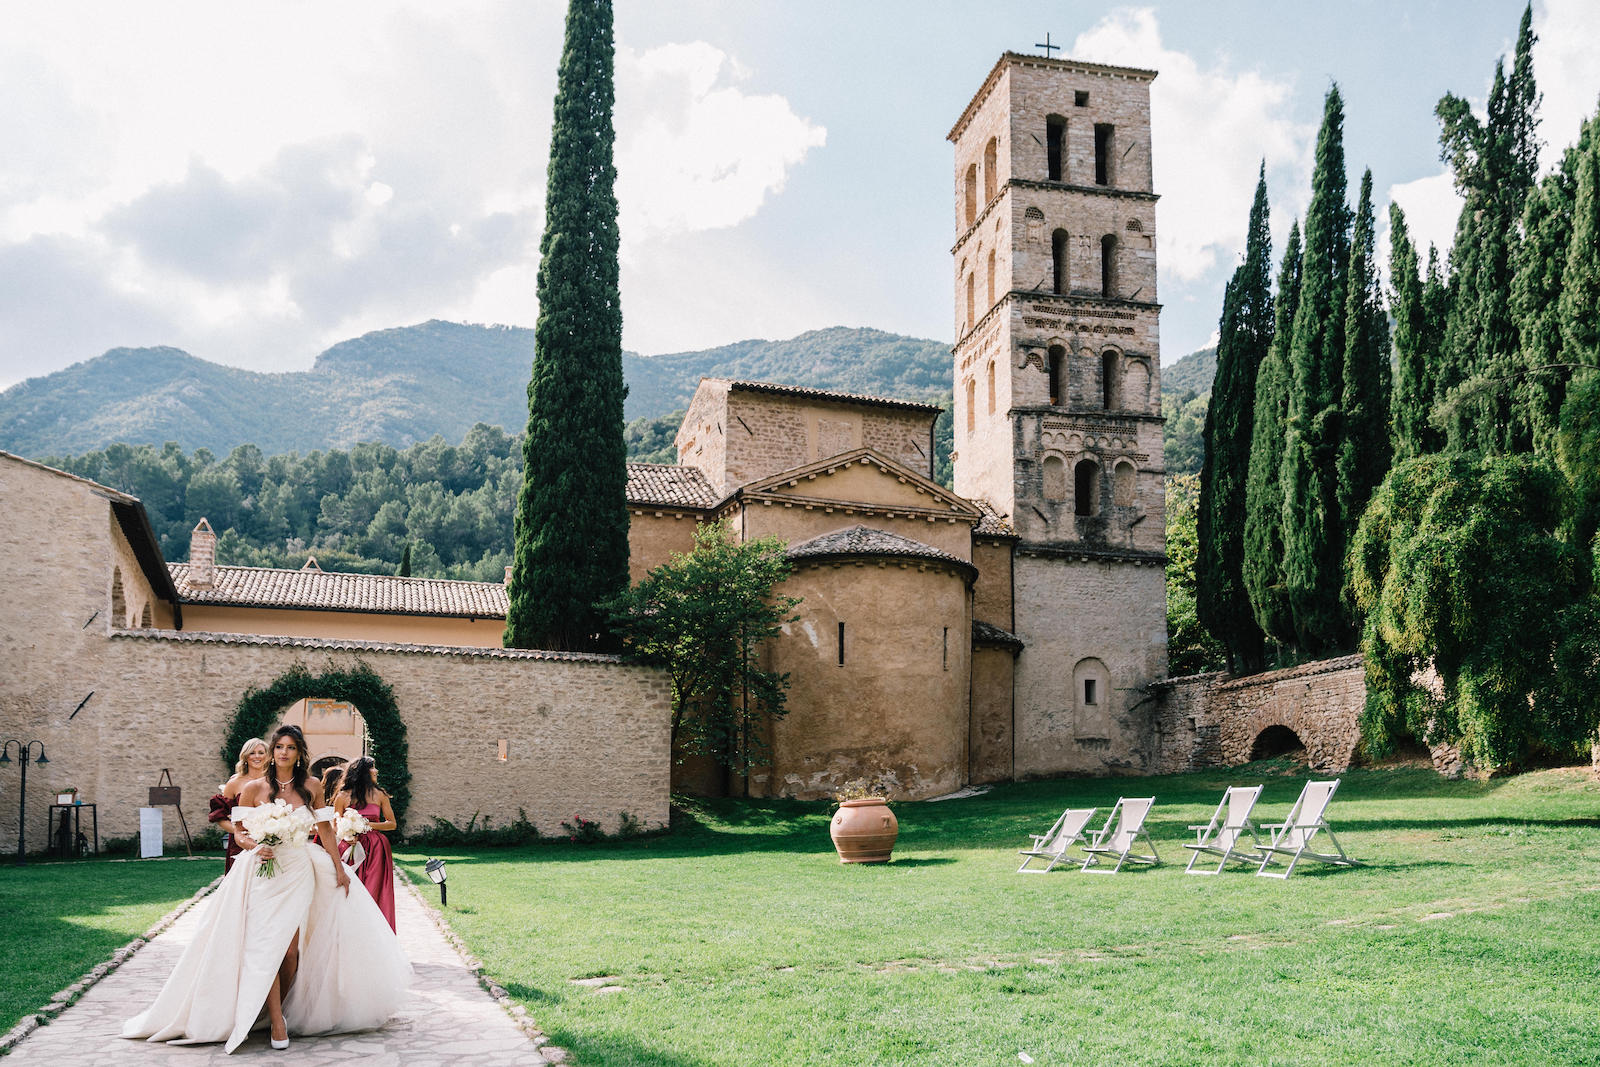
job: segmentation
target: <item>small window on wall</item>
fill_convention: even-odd
[[[1052,292],[1059,294],[1066,294],[1070,285],[1068,256],[1069,250],[1069,234],[1063,229],[1056,229],[1052,235],[1052,259],[1053,277]]]
[[[1089,103],[1089,92],[1085,90],[1077,90],[1074,94],[1074,102],[1076,107],[1087,107]]]
[[[1101,240],[1101,251],[1102,295],[1106,298],[1115,298],[1117,294],[1116,262],[1118,242],[1116,236],[1107,234]]]
[[[949,660],[948,656],[949,646],[949,628],[944,626],[942,641],[942,661],[943,669],[948,671],[949,667]]]
[[[1114,163],[1112,154],[1114,147],[1114,127],[1110,124],[1095,124],[1095,184],[1105,187],[1114,183]]]
[[[845,623],[841,620],[837,625],[837,661],[838,665],[843,666],[845,662]]]
[[[1066,130],[1066,119],[1058,115],[1049,115],[1047,119],[1047,179],[1051,181],[1062,181],[1064,170],[1063,165]]]
[[[1048,377],[1049,403],[1054,406],[1062,406],[1065,402],[1066,381],[1065,376],[1066,350],[1060,346],[1052,346],[1048,351]]]
[[[1085,459],[1076,464],[1074,475],[1074,513],[1079,516],[1093,516],[1099,513],[1099,466],[1093,460]]]
[[[970,228],[975,222],[977,210],[977,164],[970,164],[967,170],[965,185],[965,225]]]
[[[1102,381],[1103,405],[1105,410],[1118,410],[1122,407],[1121,398],[1121,366],[1118,354],[1112,351],[1108,351],[1102,354]]]
[[[1094,705],[1098,703],[1097,696],[1097,680],[1090,678],[1083,681],[1084,692],[1083,698],[1085,705]]]

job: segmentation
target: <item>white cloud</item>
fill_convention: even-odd
[[[1190,55],[1163,46],[1155,13],[1148,9],[1117,10],[1080,35],[1066,54],[1079,59],[1159,70],[1152,88],[1152,127],[1155,188],[1162,198],[1158,206],[1162,273],[1186,281],[1200,278],[1220,261],[1229,262],[1243,250],[1247,219],[1260,162],[1266,159],[1275,233],[1287,232],[1288,222],[1304,202],[1300,190],[1308,184],[1314,126],[1295,122],[1289,115],[1293,85],[1253,71],[1235,71],[1222,64],[1203,69]]]
[[[768,197],[782,191],[789,171],[826,140],[826,130],[795,113],[786,99],[774,94],[750,94],[736,84],[749,76],[727,53],[703,41],[664,45],[641,53],[622,47],[617,52],[617,128],[623,132],[617,147],[619,221],[624,242],[630,245],[642,239],[733,226],[753,216]]]
[[[1424,270],[1426,266],[1430,242],[1438,249],[1441,265],[1447,262],[1463,200],[1455,190],[1452,176],[1448,170],[1437,175],[1391,186],[1388,191],[1388,201],[1399,204],[1405,214],[1406,227]],[[1389,260],[1390,232],[1386,207],[1381,203],[1374,206],[1379,213],[1378,256],[1379,262],[1386,275]]]
[[[1534,48],[1534,75],[1542,95],[1540,134],[1545,143],[1540,159],[1544,170],[1550,170],[1558,163],[1565,148],[1576,140],[1582,120],[1595,114],[1600,76],[1600,5],[1590,0],[1545,0],[1535,6],[1534,30],[1539,39]]]

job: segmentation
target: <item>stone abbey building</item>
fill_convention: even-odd
[[[726,519],[738,538],[782,537],[795,568],[780,592],[801,598],[797,620],[766,650],[771,666],[790,675],[789,714],[771,727],[772,764],[745,784],[753,795],[823,797],[854,777],[882,776],[902,799],[932,798],[970,784],[1033,776],[1180,770],[1208,714],[1196,698],[1164,716],[1158,683],[1166,673],[1163,470],[1149,88],[1154,72],[1004,53],[954,125],[954,491],[933,481],[933,405],[750,381],[702,380],[679,430],[677,465],[629,465],[632,577],[690,549],[697,524]],[[665,822],[673,771],[665,674],[609,657],[501,649],[503,585],[223,566],[213,560],[215,536],[202,520],[185,563],[163,561],[138,500],[0,452],[0,543],[24,576],[0,634],[0,733],[43,740],[53,768],[29,778],[30,841],[41,840],[49,791],[72,785],[101,805],[101,833],[129,834],[154,766],[173,770],[191,826],[202,823],[232,709],[249,688],[265,688],[286,671],[369,665],[393,687],[412,753],[413,821],[523,812],[546,833],[576,812],[612,830],[628,817],[647,826]],[[309,692],[301,716],[346,716],[359,734],[359,717],[312,703]],[[0,827],[0,848],[15,842],[9,823]]]

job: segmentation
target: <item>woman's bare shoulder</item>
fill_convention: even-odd
[[[240,806],[249,806],[267,800],[269,789],[266,779],[262,778],[245,782],[238,795]]]

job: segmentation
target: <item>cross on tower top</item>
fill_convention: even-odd
[[[1047,58],[1051,58],[1051,51],[1062,50],[1062,46],[1055,45],[1051,43],[1051,35],[1047,32],[1046,37],[1046,41],[1042,43],[1036,43],[1034,47],[1045,49],[1045,54]]]

